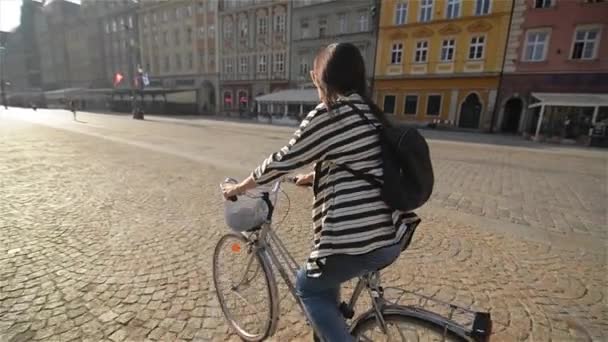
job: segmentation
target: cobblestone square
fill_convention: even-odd
[[[239,340],[228,329],[214,294],[211,273],[211,256],[216,242],[226,231],[218,185],[226,176],[244,177],[261,159],[287,142],[291,129],[287,128],[206,120],[196,125],[177,124],[159,119],[134,121],[125,117],[82,113],[76,123],[67,111],[12,109],[0,112],[0,341],[183,341]],[[442,300],[491,311],[494,322],[493,341],[603,341],[608,339],[608,314],[606,253],[608,186],[608,154],[604,151],[569,148],[526,147],[449,141],[439,135],[429,138],[436,174],[436,189],[431,201],[419,212],[423,219],[410,248],[383,275],[384,284],[416,290]],[[277,231],[301,262],[306,257],[311,236],[308,190],[285,188],[292,201],[290,213]],[[280,286],[281,321],[273,341],[311,340],[309,330],[284,286]]]

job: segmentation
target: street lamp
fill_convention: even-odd
[[[4,78],[5,76],[5,65],[6,53],[6,49],[4,46],[0,46],[0,91],[2,102],[2,104],[7,110],[8,108],[6,96],[6,82]]]
[[[134,119],[143,119],[143,113],[137,104],[135,85],[134,86],[135,76],[134,67],[135,61],[134,61],[132,49],[134,49],[136,45],[132,37],[130,22],[124,25],[126,33],[127,31],[126,37],[128,45],[127,52],[128,55],[127,58],[129,62],[128,73],[128,78],[130,86],[131,106],[131,111]]]

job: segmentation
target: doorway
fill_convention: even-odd
[[[501,132],[516,134],[519,129],[522,111],[523,107],[523,101],[519,98],[510,98],[506,103],[504,108],[504,112],[502,125]]]
[[[478,129],[481,113],[482,106],[477,94],[471,92],[466,98],[464,102],[462,103],[460,113],[459,122],[458,126],[461,128],[472,129]]]

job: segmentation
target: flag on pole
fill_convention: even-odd
[[[117,72],[115,75],[114,80],[114,85],[115,87],[122,81],[123,77],[123,75]]]

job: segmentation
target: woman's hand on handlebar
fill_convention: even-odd
[[[314,172],[310,172],[312,173],[304,174],[300,174],[295,176],[295,184],[299,186],[308,187],[312,186],[314,181]]]
[[[242,194],[242,190],[240,189],[239,184],[224,183],[226,184],[222,184],[222,192],[225,199],[234,200],[237,196]]]

